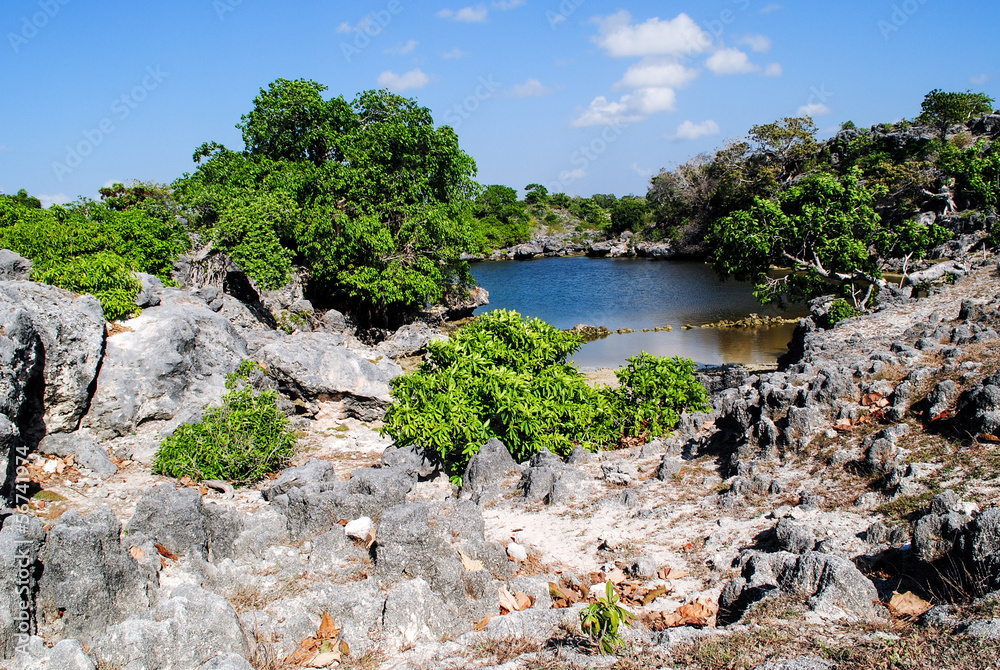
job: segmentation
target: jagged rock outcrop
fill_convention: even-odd
[[[45,535],[42,522],[35,518],[16,514],[7,517],[0,532],[0,659],[12,657],[16,648],[36,632],[36,614],[35,597],[38,587],[38,557]]]

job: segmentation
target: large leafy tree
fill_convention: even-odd
[[[709,231],[709,242],[714,249],[715,270],[724,278],[731,276],[755,282],[755,295],[765,303],[785,293],[797,299],[813,297],[839,287],[858,309],[864,309],[877,287],[883,286],[882,265],[885,258],[920,255],[947,236],[938,226],[922,226],[914,222],[890,223],[877,214],[873,206],[880,189],[867,187],[861,180],[859,171],[854,169],[842,178],[826,172],[811,173],[773,198],[756,198],[752,207],[735,212],[715,222]],[[776,267],[791,268],[790,272],[779,278],[770,277],[769,271]]]
[[[459,255],[476,243],[469,201],[477,191],[475,162],[459,148],[457,136],[449,126],[435,127],[430,111],[411,100],[383,91],[366,91],[348,103],[342,96],[324,100],[325,87],[313,81],[280,79],[258,94],[252,111],[241,120],[245,149],[239,153],[208,142],[194,153],[200,168],[175,184],[178,196],[198,214],[198,224],[262,286],[271,289],[286,281],[294,264],[309,269],[318,298],[354,312],[364,322],[381,326],[396,321],[472,279]]]
[[[935,89],[927,93],[922,104],[922,114],[917,118],[920,122],[932,125],[940,131],[942,143],[947,139],[947,132],[950,126],[963,123],[977,116],[989,114],[993,111],[994,99],[982,93],[964,92],[946,92],[939,89]]]

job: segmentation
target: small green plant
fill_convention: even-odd
[[[294,453],[297,438],[290,429],[288,419],[277,407],[277,391],[264,389],[264,369],[254,361],[244,361],[236,371],[227,377],[227,392],[220,407],[208,408],[200,422],[182,425],[161,444],[154,463],[154,473],[180,478],[188,476],[196,480],[217,479],[243,484],[259,481],[268,473],[284,467]]]
[[[830,304],[824,320],[827,328],[831,328],[841,321],[859,316],[860,312],[846,300],[841,298],[836,300]]]
[[[606,597],[598,598],[598,602],[591,604],[580,612],[581,624],[581,629],[592,638],[602,653],[610,654],[622,646],[623,641],[619,634],[619,629],[621,625],[628,627],[633,619],[633,615],[619,604],[619,598],[611,581],[607,581],[605,588]]]
[[[709,394],[695,377],[696,364],[689,359],[658,357],[642,351],[638,356],[629,358],[626,366],[615,372],[620,385],[619,389],[608,391],[613,417],[623,437],[660,437],[676,426],[681,412],[687,409],[695,411],[709,411]]]

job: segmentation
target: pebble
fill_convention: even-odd
[[[372,519],[368,517],[363,517],[349,522],[344,528],[346,536],[361,540],[365,540],[372,529],[373,525]]]
[[[512,542],[507,545],[507,554],[510,558],[519,563],[527,560],[528,556],[526,548],[519,544],[514,542]]]

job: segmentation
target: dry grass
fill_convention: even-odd
[[[478,643],[474,646],[473,650],[477,658],[490,657],[495,665],[501,665],[509,662],[525,654],[536,653],[542,650],[542,645],[534,640],[522,638],[511,638],[489,638]]]

